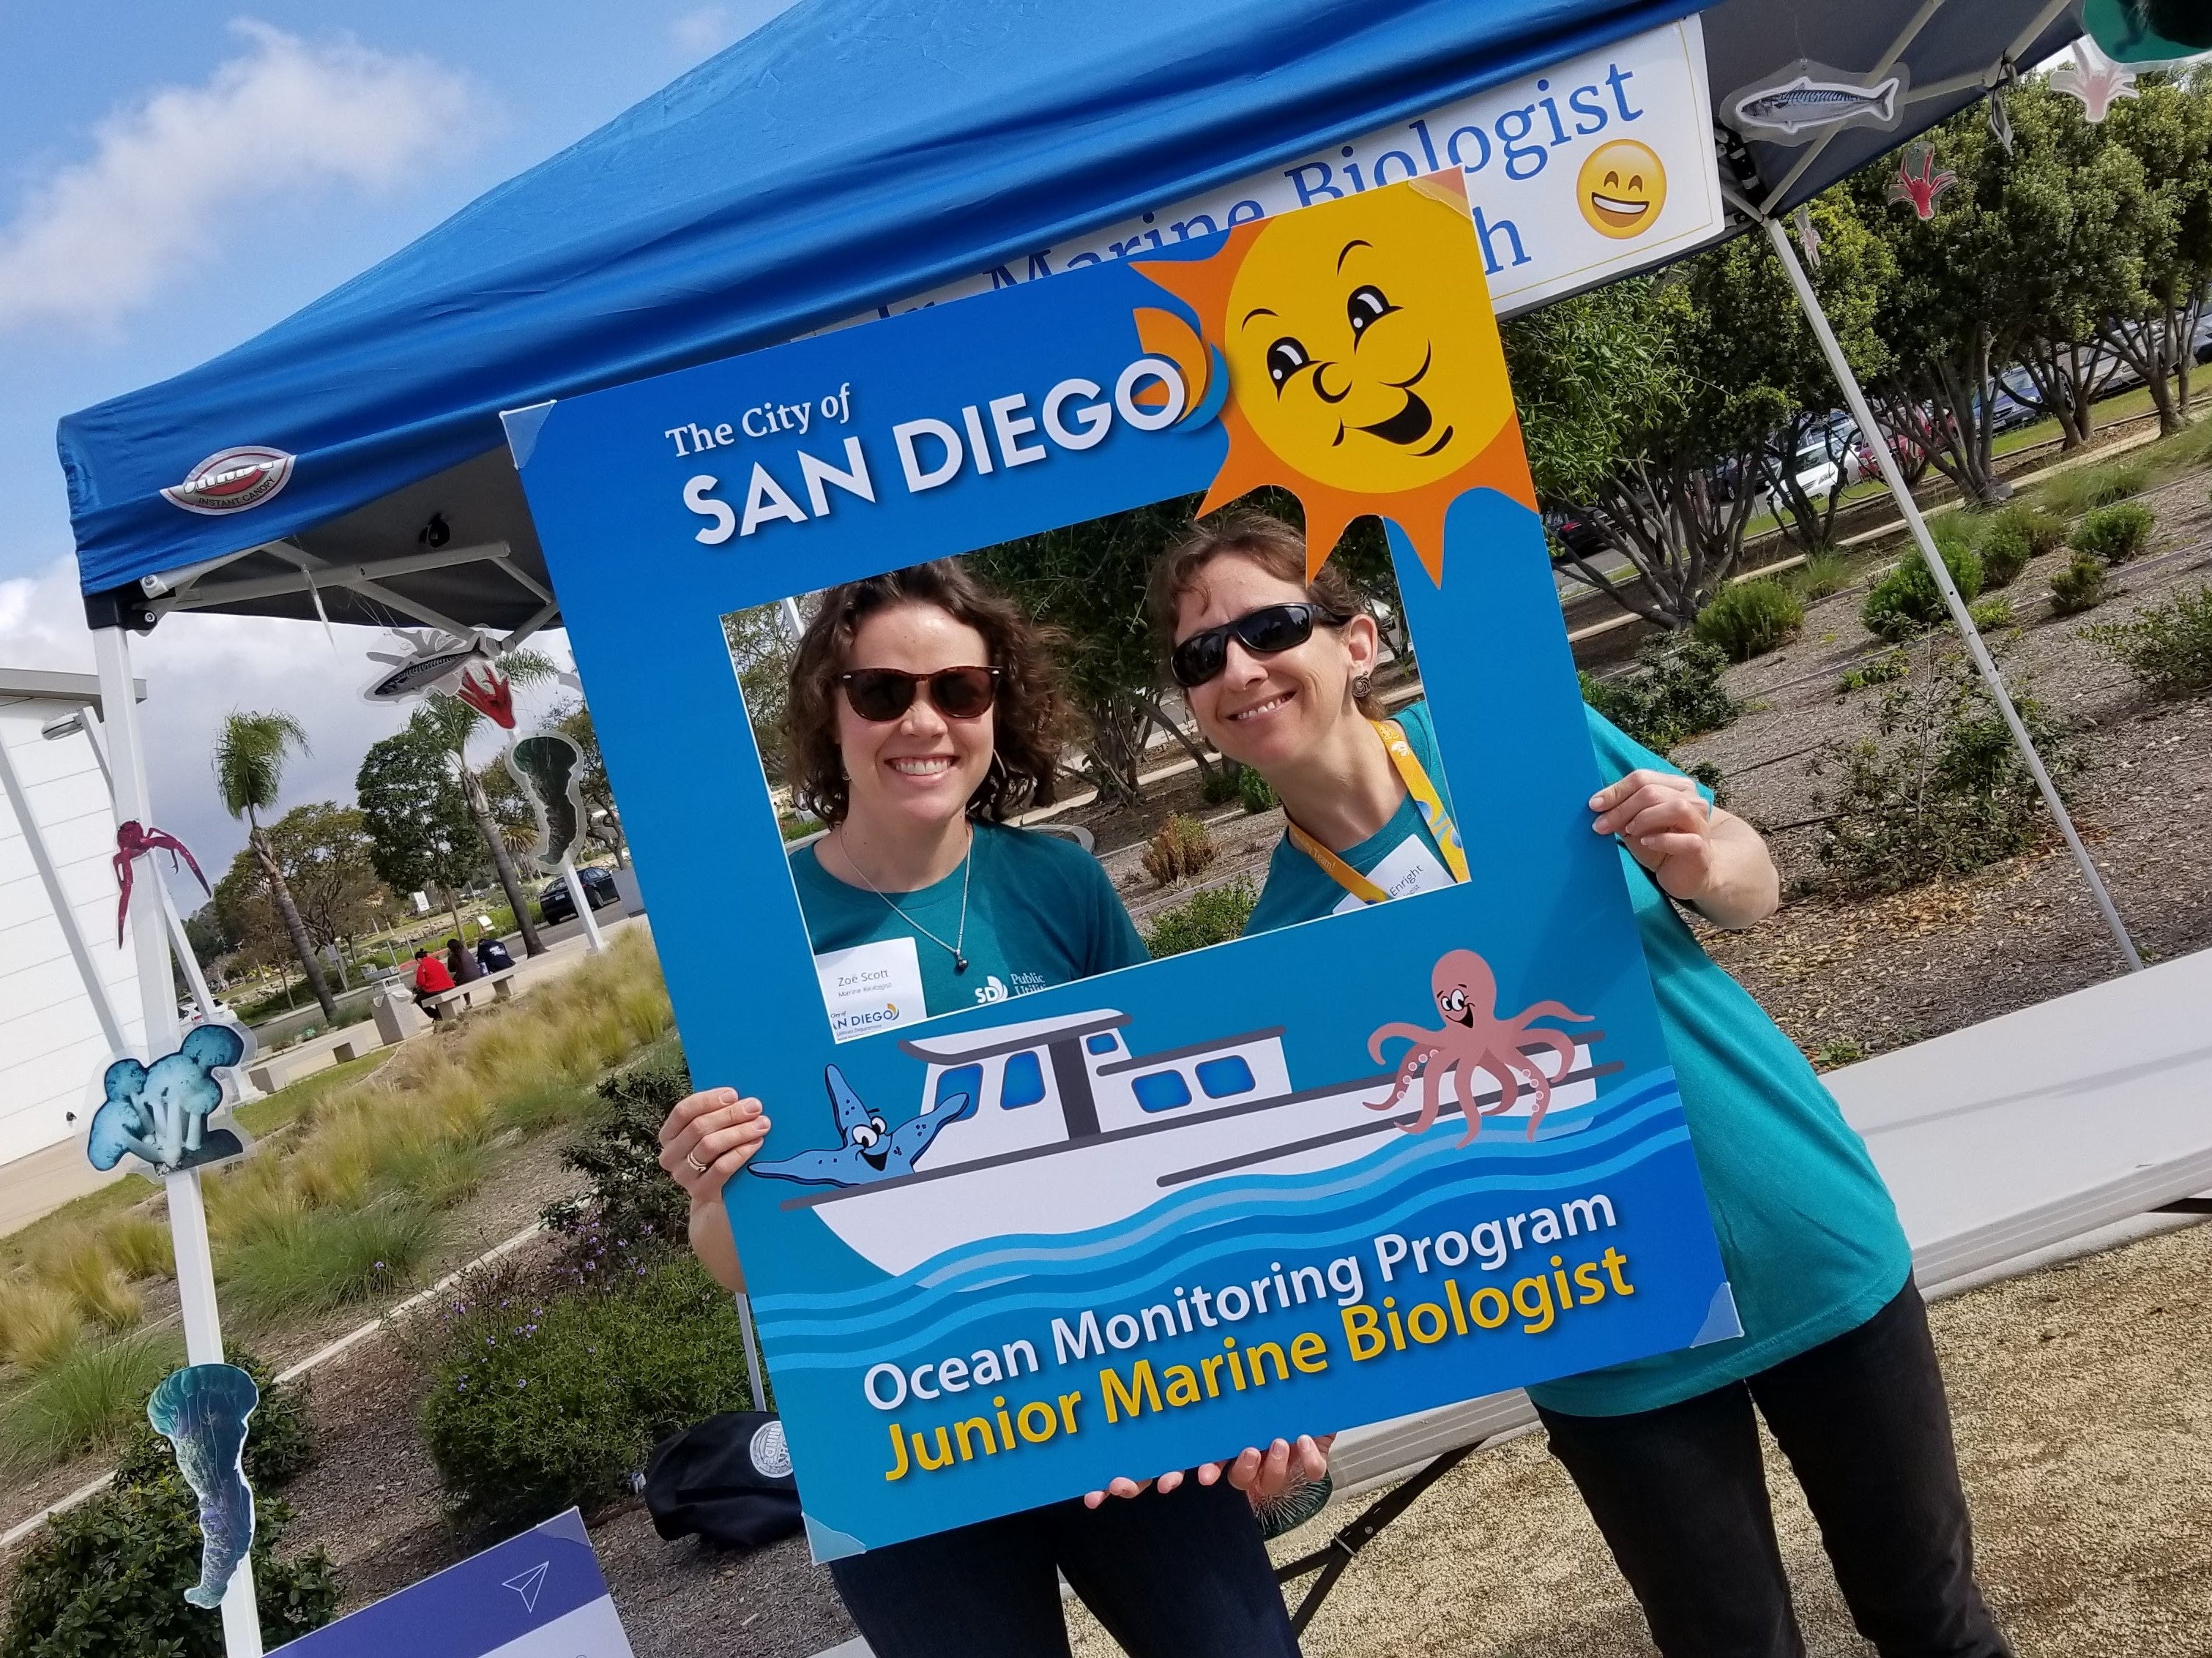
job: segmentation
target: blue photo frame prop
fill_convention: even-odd
[[[1737,1333],[1614,846],[1589,832],[1596,770],[1466,206],[1448,181],[1413,181],[1003,292],[508,415],[508,432],[619,793],[694,1079],[759,1096],[775,1124],[760,1161],[824,1156],[814,1185],[739,1175],[726,1193],[818,1558],[878,1546],[1304,1433],[1329,1431]],[[837,1042],[720,618],[781,598],[1209,488],[1211,505],[1263,481],[1298,489],[1318,548],[1358,511],[1384,515],[1473,878],[1461,885]],[[1467,453],[1391,488],[1277,461],[1297,448],[1265,364],[1234,332],[1248,278],[1344,318],[1350,261],[1430,331],[1435,423]],[[1407,1133],[1369,1043],[1390,1024],[1439,1028],[1438,979],[1455,951],[1476,951],[1496,977],[1498,1014],[1564,1004],[1578,1081],[1532,1133],[1527,1114]],[[1030,1102],[1042,1078],[1064,1133],[1016,1155],[962,1162],[955,1120]],[[873,1114],[904,1154],[872,1182],[833,1166],[848,1128]],[[1260,1072],[1257,1102],[1237,1096],[1229,1058]]]

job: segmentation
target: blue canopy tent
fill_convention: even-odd
[[[1384,8],[1355,0],[1128,0],[1111,7],[1044,6],[1033,0],[803,0],[788,12],[563,152],[488,193],[415,243],[252,340],[184,374],[67,417],[58,431],[87,605],[103,677],[128,686],[128,634],[184,610],[500,630],[510,646],[560,615],[504,441],[499,412],[664,373],[832,325],[1220,185],[1698,12],[1729,220],[1721,234],[1762,227],[1795,275],[1816,331],[1826,327],[1778,222],[1796,204],[2063,46],[2080,32],[2073,0],[1418,0]],[[1727,99],[1805,60],[1869,81],[1903,71],[1896,120],[1786,144],[1736,130]],[[119,815],[151,822],[128,690],[111,694]],[[2011,705],[1881,443],[1872,446],[2002,709]],[[156,914],[135,927],[149,1009],[167,1009],[168,964]],[[2130,964],[2134,951],[2047,779],[2045,793]],[[220,1356],[212,1301],[186,1297],[193,1359]],[[1875,426],[1832,340],[1830,355],[1862,427]],[[259,1649],[233,1617],[226,1607],[234,1653]]]

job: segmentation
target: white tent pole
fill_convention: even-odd
[[[189,1169],[166,1175],[164,1181],[188,1362],[194,1364],[222,1363],[223,1351],[199,1171]],[[128,633],[119,628],[94,629],[93,640],[102,699],[108,715],[109,762],[118,819],[147,825],[153,822],[131,664]],[[149,1061],[177,1050],[180,1041],[166,926],[158,894],[161,883],[149,858],[132,885],[131,915]],[[222,1611],[227,1658],[263,1658],[250,1558],[240,1560],[225,1591]]]
[[[93,959],[46,842],[3,741],[0,743],[0,786],[20,826],[69,950],[76,967],[111,1055],[127,1052],[125,1035],[104,982]]]
[[[171,941],[204,1022],[214,1019],[214,999],[184,926],[182,916],[165,881],[155,881]],[[88,707],[82,714],[82,729],[113,799],[113,775],[106,759],[98,718]],[[154,869],[149,859],[148,871]]]
[[[2027,732],[1897,465],[1885,430],[1875,421],[1855,374],[1844,355],[1781,222],[1767,218],[1765,228],[1857,423],[1979,672],[2087,885],[2104,920],[2131,971],[2142,969],[2143,963],[2094,862],[2080,838],[2069,813]]]
[[[564,855],[560,864],[560,872],[574,903],[586,938],[589,954],[603,954],[605,947],[603,937],[588,901],[588,896],[574,864],[572,856]]]
[[[749,1386],[754,1410],[759,1412],[767,1410],[767,1400],[749,1294],[740,1291],[734,1294],[733,1302],[739,1320],[748,1373]]]

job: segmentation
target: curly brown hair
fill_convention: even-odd
[[[1058,635],[1032,622],[1018,607],[948,559],[916,565],[829,589],[799,643],[791,665],[787,715],[794,803],[833,827],[845,819],[850,790],[836,738],[838,683],[860,624],[872,614],[909,603],[933,606],[981,634],[1000,680],[993,711],[994,756],[991,768],[966,805],[968,816],[1000,823],[1030,805],[1048,805],[1054,799],[1057,756],[1071,734],[1072,720],[1052,654]]]
[[[1147,581],[1147,609],[1165,647],[1172,648],[1181,601],[1200,586],[1206,568],[1222,556],[1242,556],[1278,580],[1304,588],[1308,601],[1342,617],[1370,614],[1365,600],[1334,562],[1326,563],[1310,580],[1306,574],[1307,542],[1301,531],[1268,513],[1248,507],[1234,507],[1216,515],[1210,523],[1195,523],[1154,562]],[[1371,691],[1354,700],[1361,714],[1370,720],[1386,718],[1384,705]]]

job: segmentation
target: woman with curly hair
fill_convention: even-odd
[[[1071,841],[1009,827],[1004,820],[1030,804],[1049,803],[1067,720],[1044,636],[1018,610],[951,562],[939,561],[831,589],[801,640],[791,671],[788,715],[795,799],[830,828],[789,860],[815,953],[890,943],[917,951],[927,1014],[937,1015],[1146,961],[1147,953],[1103,868]],[[1068,1651],[1057,1585],[1061,1574],[1134,1658],[1275,1658],[1297,1651],[1253,1510],[1326,1465],[1310,1440],[1152,1483],[1115,1481],[1111,1503],[1103,1492],[833,1561],[831,1570],[848,1608],[877,1658],[1010,1658]],[[714,1087],[681,1101],[663,1126],[661,1164],[688,1191],[694,1252],[726,1288],[744,1287],[721,1192],[769,1132],[759,1101]]]

